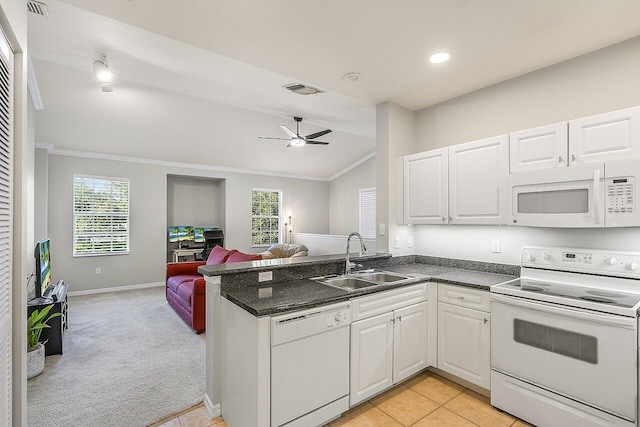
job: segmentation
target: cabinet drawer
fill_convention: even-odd
[[[420,284],[378,293],[358,298],[352,300],[352,321],[355,321],[383,313],[427,300],[427,283]]]
[[[474,309],[486,312],[490,312],[490,292],[457,286],[442,284],[438,284],[438,301],[460,306]]]

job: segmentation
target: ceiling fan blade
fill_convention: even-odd
[[[310,134],[304,137],[308,140],[310,139],[314,139],[332,132],[330,129],[327,129],[325,130]]]
[[[292,138],[297,137],[297,135],[287,127],[283,125],[280,126],[284,132]]]
[[[284,140],[290,140],[290,138],[271,137],[261,136],[257,137],[260,139],[267,139]]]
[[[306,144],[324,145],[329,145],[329,143],[328,142],[316,141],[306,141]]]

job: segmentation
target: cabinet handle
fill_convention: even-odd
[[[563,163],[563,161],[562,156],[559,156],[558,159],[558,163]]]
[[[452,218],[450,215],[448,218],[449,222],[452,222]]]
[[[402,319],[400,315],[397,317],[398,321],[400,321],[401,323]]]
[[[576,157],[575,154],[572,154],[571,157],[571,161],[574,162],[578,159]]]
[[[488,319],[486,318],[484,318],[484,324],[486,325],[488,323]]]
[[[457,298],[460,300],[464,300],[464,296],[458,296]]]
[[[395,324],[396,320],[396,318],[392,318],[391,320],[390,318],[390,322],[394,324]]]
[[[444,223],[446,220],[446,219],[443,215],[441,218]]]

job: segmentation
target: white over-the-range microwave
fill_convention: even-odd
[[[629,159],[540,170],[510,174],[505,180],[504,187],[508,222],[513,225],[550,227],[617,227],[640,226],[640,194],[637,183],[640,176],[640,158]]]

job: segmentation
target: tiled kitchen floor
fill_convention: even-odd
[[[330,427],[389,427],[404,426],[427,427],[523,427],[531,425],[491,407],[489,399],[430,372],[426,372],[345,413],[338,419],[329,424]],[[153,427],[227,427],[222,418],[209,419],[205,409],[201,404],[193,409],[157,424]]]

